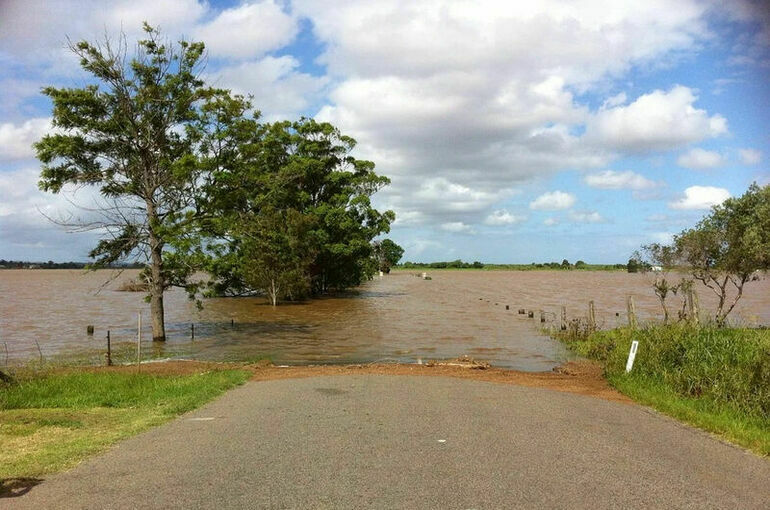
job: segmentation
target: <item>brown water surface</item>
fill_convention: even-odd
[[[407,361],[448,358],[466,354],[498,366],[532,371],[549,370],[570,357],[562,346],[542,333],[538,310],[545,310],[550,327],[564,304],[570,317],[585,316],[589,299],[595,301],[597,322],[606,329],[626,322],[626,295],[633,295],[641,320],[660,316],[660,306],[650,287],[651,275],[618,272],[556,271],[432,271],[432,280],[424,280],[407,271],[397,271],[343,295],[272,307],[259,298],[221,298],[205,300],[201,311],[178,289],[166,294],[168,341],[160,346],[145,341],[144,351],[163,356],[190,356],[207,360],[244,360],[268,355],[274,362],[290,364],[364,362],[390,360]],[[107,329],[115,342],[136,340],[136,315],[141,308],[144,319],[143,338],[150,339],[149,307],[143,300],[143,294],[115,290],[120,283],[136,276],[136,271],[126,271],[104,287],[114,271],[85,272],[77,270],[1,270],[0,275],[0,364],[7,348],[11,361],[39,356],[37,341],[44,356],[66,353],[80,349],[102,347]],[[732,318],[745,324],[770,324],[770,279],[750,283]],[[715,298],[706,287],[698,287],[704,313],[714,308]],[[535,309],[535,320],[518,314],[518,308]],[[97,329],[93,338],[85,334],[89,323]],[[190,324],[195,322],[195,342],[190,339]]]

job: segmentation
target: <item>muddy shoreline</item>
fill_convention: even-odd
[[[586,360],[566,362],[550,372],[528,372],[499,368],[437,362],[426,364],[369,364],[278,366],[265,362],[253,364],[173,360],[169,361],[107,367],[95,367],[87,370],[129,373],[141,372],[162,375],[193,374],[211,370],[242,369],[252,372],[251,381],[265,381],[283,379],[367,374],[380,375],[446,377],[541,388],[593,397],[616,402],[631,403],[630,399],[609,386],[598,363]]]

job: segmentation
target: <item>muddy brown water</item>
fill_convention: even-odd
[[[116,291],[120,283],[134,277],[137,271],[126,271],[104,287],[112,271],[85,272],[77,270],[1,270],[0,275],[0,364],[4,363],[6,345],[10,362],[39,357],[37,342],[44,356],[104,347],[107,329],[116,343],[135,341],[137,311],[143,310],[143,351],[155,356],[192,357],[207,360],[244,360],[267,356],[278,364],[339,363],[440,359],[466,355],[488,361],[497,366],[530,371],[548,370],[570,358],[564,347],[543,333],[538,310],[545,310],[549,326],[554,325],[562,305],[566,305],[569,317],[586,316],[588,300],[595,300],[597,322],[606,329],[626,322],[626,295],[633,295],[640,320],[661,316],[659,304],[650,287],[651,275],[618,272],[496,271],[430,271],[431,280],[423,280],[410,271],[398,271],[372,281],[345,295],[271,307],[261,298],[221,298],[205,300],[201,311],[178,289],[166,295],[168,341],[160,346],[150,341],[149,310],[142,293]],[[770,324],[770,278],[751,283],[732,318],[744,324]],[[697,287],[704,314],[714,308],[716,298],[704,287]],[[521,308],[536,310],[534,320],[516,313]],[[92,338],[85,334],[89,323],[97,330]],[[195,323],[195,341],[190,339],[190,324]]]

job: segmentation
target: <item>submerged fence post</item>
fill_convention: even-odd
[[[141,352],[142,320],[141,310],[139,310],[138,315],[138,319],[137,342],[137,363],[141,365]]]
[[[629,295],[627,298],[627,310],[629,326],[635,329],[637,325],[637,321],[635,313],[635,308],[634,303],[633,296]]]
[[[191,323],[191,340],[195,341],[194,340],[195,338],[195,330],[194,323]]]
[[[596,325],[595,310],[594,301],[590,299],[589,304],[588,311],[588,315],[589,327],[592,331],[596,329]]]
[[[695,290],[690,287],[687,292],[687,296],[688,316],[689,320],[696,324],[699,322],[698,310],[699,306],[697,294]]]
[[[109,331],[108,329],[106,338],[107,340],[107,351],[106,356],[107,366],[111,366],[112,365],[111,352],[111,342],[110,329]]]
[[[566,306],[562,306],[561,309],[561,318],[560,329],[563,331],[567,329],[567,313]]]

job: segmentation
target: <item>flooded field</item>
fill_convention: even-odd
[[[640,319],[660,317],[660,306],[650,287],[651,275],[620,272],[542,271],[431,271],[432,280],[424,281],[408,271],[397,271],[344,295],[271,308],[260,298],[226,298],[205,300],[201,311],[180,291],[170,291],[166,297],[168,340],[163,346],[144,341],[144,352],[162,356],[189,356],[209,360],[239,360],[267,356],[277,363],[336,363],[449,358],[465,354],[490,361],[493,365],[531,371],[548,370],[570,357],[563,347],[542,333],[538,310],[545,310],[550,326],[564,304],[570,317],[585,316],[589,299],[595,301],[597,322],[606,329],[625,322],[625,296],[633,294]],[[40,351],[46,356],[104,346],[107,329],[115,342],[135,341],[138,311],[143,310],[143,338],[150,339],[149,310],[142,293],[116,291],[120,283],[134,277],[137,271],[126,271],[104,287],[113,274],[110,270],[88,273],[77,270],[0,270],[0,365],[7,355],[11,362],[39,356]],[[770,279],[747,284],[746,294],[731,318],[747,324],[770,324]],[[709,289],[698,286],[703,313],[713,310],[715,298]],[[518,314],[518,308],[535,309],[535,320]],[[89,323],[97,329],[93,338],[85,335]],[[191,322],[195,324],[195,341],[190,340]]]

